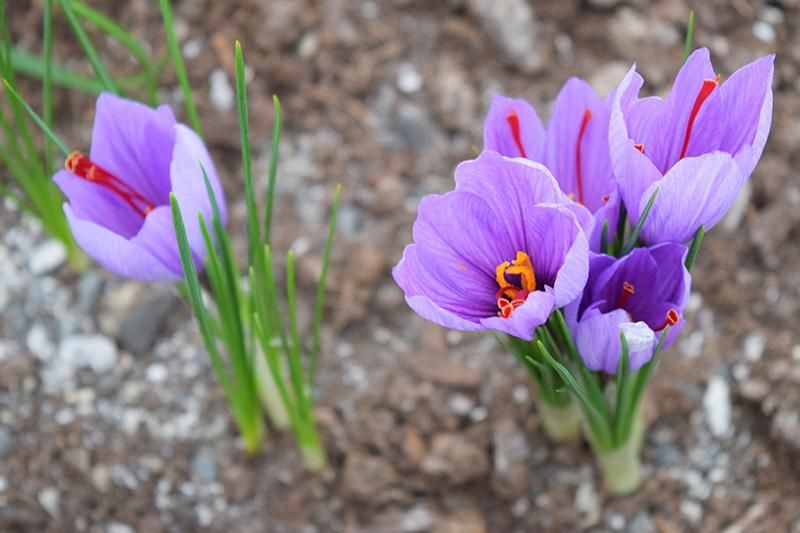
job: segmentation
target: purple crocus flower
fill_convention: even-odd
[[[196,261],[207,255],[196,213],[201,213],[210,221],[212,210],[204,184],[202,167],[207,173],[224,221],[226,214],[222,188],[212,161],[201,139],[189,128],[177,122],[169,106],[152,109],[142,104],[105,93],[97,101],[90,156],[75,151],[66,159],[65,170],[58,171],[53,178],[67,198],[64,211],[77,242],[85,252],[105,268],[121,276],[144,281],[175,281],[183,278],[169,203],[169,194],[174,192],[184,214],[188,239]]]
[[[492,151],[485,151],[475,160],[462,163],[456,169],[456,189],[446,194],[427,196],[422,200],[413,229],[414,243],[406,246],[401,260],[393,270],[394,279],[405,293],[406,302],[422,317],[445,327],[462,330],[499,330],[529,341],[536,327],[544,323],[555,308],[563,306],[580,296],[588,275],[588,244],[583,228],[591,230],[593,219],[586,209],[569,201],[545,166],[527,160],[506,158]]]
[[[554,175],[562,190],[575,201],[587,207],[595,216],[597,222],[590,240],[592,250],[599,250],[603,223],[608,222],[609,239],[614,235],[619,215],[619,197],[609,154],[608,133],[613,93],[605,101],[601,100],[588,83],[578,78],[570,78],[559,91],[547,129],[542,124],[534,108],[524,101],[499,95],[495,95],[484,125],[484,147],[510,157],[522,157],[543,163]]]
[[[702,224],[707,230],[719,222],[732,205],[741,187],[752,172],[761,155],[770,129],[772,113],[773,54],[740,68],[723,84],[711,65],[708,49],[702,48],[694,52],[679,71],[673,87],[666,100],[655,97],[641,99],[637,96],[643,81],[633,67],[618,88],[614,101],[609,135],[613,166],[630,219],[635,225],[654,190],[659,189],[652,208],[640,237],[647,243],[671,242],[686,243]]]
[[[690,293],[691,277],[684,265],[687,249],[683,244],[663,243],[649,248],[638,248],[620,259],[602,254],[595,254],[591,257],[588,281],[582,297],[568,306],[565,315],[582,358],[589,369],[614,375],[618,368],[621,351],[620,333],[624,333],[629,347],[629,366],[634,371],[649,361],[662,331],[669,325],[665,340],[664,347],[668,346],[676,339],[683,324],[682,314]]]

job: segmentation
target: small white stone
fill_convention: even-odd
[[[168,369],[164,364],[160,363],[154,363],[147,367],[145,372],[145,376],[148,382],[152,384],[160,384],[166,381],[168,374]]]
[[[574,505],[581,518],[581,524],[586,527],[594,525],[599,521],[601,511],[599,498],[595,490],[593,482],[590,480],[583,482],[579,485],[575,495]]]
[[[462,416],[467,414],[474,408],[475,403],[469,396],[459,393],[450,397],[448,405],[452,413]]]
[[[40,360],[47,360],[53,357],[54,351],[54,347],[49,337],[48,331],[43,325],[36,323],[29,329],[26,339],[26,343],[28,350]]]
[[[523,404],[529,400],[530,394],[530,389],[526,386],[521,385],[515,387],[512,391],[512,397],[516,403]]]
[[[614,530],[619,531],[623,530],[625,528],[626,522],[624,515],[616,512],[609,512],[606,517],[606,521],[609,527]]]
[[[73,335],[64,339],[59,347],[58,356],[59,362],[72,367],[90,367],[95,373],[103,373],[113,368],[117,361],[117,348],[115,344],[110,338],[100,335]]]
[[[112,522],[108,524],[106,529],[107,533],[135,533],[135,530],[130,526],[126,524],[119,522]]]
[[[6,491],[7,487],[7,481],[5,477],[4,476],[0,476],[0,493],[2,493]]]
[[[319,40],[319,36],[314,32],[308,32],[301,39],[297,50],[300,57],[305,59],[310,58],[316,54],[319,48],[320,41]]]
[[[210,73],[209,84],[210,96],[212,103],[218,111],[223,112],[230,111],[233,107],[235,99],[235,94],[229,80],[226,72],[222,69],[216,69]]]
[[[410,63],[403,63],[398,67],[397,74],[397,80],[396,82],[399,90],[404,93],[409,94],[415,93],[422,88],[424,81],[422,77],[415,67],[415,66]]]
[[[469,416],[470,420],[476,423],[482,421],[486,419],[488,415],[488,409],[483,406],[478,406],[470,411]]]
[[[703,405],[707,422],[712,433],[715,437],[720,438],[726,437],[730,435],[732,429],[731,418],[731,408],[730,389],[726,380],[719,376],[713,376],[709,381],[703,400]]]
[[[699,524],[702,518],[703,510],[700,504],[691,500],[685,500],[681,502],[680,509],[681,514],[693,525]]]
[[[31,272],[35,275],[42,275],[56,270],[65,260],[67,256],[65,246],[59,241],[54,239],[50,239],[37,246],[32,250],[28,265]]]
[[[203,49],[203,44],[201,40],[195,39],[190,39],[185,42],[182,48],[183,54],[186,59],[194,59],[199,56]]]
[[[792,357],[795,361],[800,361],[800,344],[798,344],[793,346],[791,353]]]
[[[782,24],[785,20],[785,16],[784,11],[780,8],[776,6],[768,6],[763,7],[760,18],[769,24],[776,26]]]
[[[60,513],[59,505],[60,503],[60,493],[58,489],[54,487],[46,487],[37,493],[37,499],[44,510],[54,518],[58,517]]]
[[[774,27],[768,23],[762,20],[758,20],[753,24],[752,29],[754,36],[765,43],[773,43],[776,39],[777,35]]]
[[[758,333],[751,333],[744,339],[744,354],[748,361],[755,362],[761,360],[766,344],[766,338],[762,335]]]

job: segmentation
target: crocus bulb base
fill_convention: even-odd
[[[576,401],[571,400],[563,404],[557,404],[549,403],[538,398],[536,403],[544,431],[547,437],[554,443],[573,442],[577,441],[581,437],[582,415],[579,406]]]
[[[640,485],[642,480],[641,474],[640,445],[640,439],[634,436],[621,446],[609,452],[596,454],[597,463],[601,473],[606,490],[613,495],[625,495],[633,493]]]

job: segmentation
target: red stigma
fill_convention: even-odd
[[[126,183],[93,162],[87,156],[76,150],[68,156],[65,162],[65,169],[79,177],[110,190],[127,204],[141,217],[145,217],[154,207],[149,200]]]
[[[632,295],[633,296],[635,293],[635,289],[633,285],[625,280],[618,302],[617,307],[621,309],[626,305]]]
[[[583,116],[578,135],[576,146],[576,172],[577,194],[579,204],[584,204],[582,180],[582,162],[581,158],[582,152],[581,147],[583,138],[587,127],[592,115],[590,110],[586,109]]]
[[[644,144],[633,144],[634,148],[641,153],[644,154]]]
[[[521,130],[519,117],[516,111],[512,109],[506,116],[506,120],[510,127],[513,139],[520,153],[521,157],[527,158],[526,152],[523,145],[521,137]]]
[[[668,326],[674,326],[680,321],[680,316],[676,310],[671,308],[667,312],[665,320],[660,326],[654,329],[655,333],[664,330]]]
[[[686,154],[688,147],[694,122],[704,101],[710,96],[713,91],[719,84],[720,76],[717,75],[716,79],[705,79],[693,105],[687,125],[683,144],[679,159],[683,159]]]

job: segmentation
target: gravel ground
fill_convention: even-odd
[[[77,275],[64,264],[63,250],[8,201],[0,216],[0,531],[222,531],[319,532],[651,531],[800,532],[800,334],[800,174],[800,1],[567,0],[530,3],[523,0],[235,1],[176,0],[177,26],[213,153],[227,190],[237,248],[245,253],[243,203],[232,87],[232,41],[241,39],[252,74],[249,88],[260,190],[264,190],[273,93],[283,98],[287,120],[278,189],[277,247],[295,249],[309,303],[320,262],[321,232],[335,182],[344,186],[319,379],[319,418],[333,467],[322,476],[306,475],[289,436],[272,433],[267,450],[254,458],[245,457],[188,309],[173,289],[119,280],[94,267]],[[664,93],[681,61],[683,25],[692,6],[697,10],[696,44],[709,47],[723,79],[741,64],[777,50],[773,131],[762,161],[731,214],[706,239],[695,269],[694,291],[682,340],[662,358],[646,405],[645,484],[636,495],[617,499],[604,493],[585,444],[555,448],[543,439],[522,370],[486,336],[448,332],[423,322],[408,309],[388,272],[409,239],[416,206],[422,195],[451,189],[453,167],[481,143],[481,122],[492,94],[498,91],[532,100],[546,116],[559,86],[572,74],[587,78],[602,93],[611,89],[635,60],[654,93]],[[92,2],[162,52],[165,46],[152,1]],[[93,99],[87,95],[58,91],[58,128],[74,147],[88,145]],[[10,8],[14,42],[31,51],[38,51],[42,1],[18,0]],[[57,56],[74,68],[90,70],[62,20],[56,27]],[[134,70],[117,45],[102,43],[116,74]],[[162,99],[180,106],[175,80],[165,77]]]

